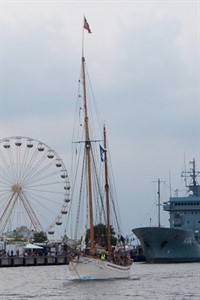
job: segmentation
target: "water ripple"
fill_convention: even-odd
[[[47,300],[108,300],[127,300],[131,299],[144,300],[148,299],[161,300],[195,300],[200,299],[199,287],[200,283],[200,268],[198,263],[188,264],[171,264],[167,265],[157,264],[153,265],[147,264],[135,263],[132,268],[132,272],[130,278],[126,280],[91,280],[87,281],[75,280],[69,280],[68,270],[67,266],[53,266],[33,267],[11,268],[2,268],[0,271],[0,300],[28,300],[32,299]]]

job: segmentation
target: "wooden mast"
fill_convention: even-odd
[[[108,252],[111,253],[112,249],[111,240],[111,236],[110,219],[110,212],[109,195],[109,191],[108,174],[107,156],[107,148],[106,137],[106,130],[104,125],[103,129],[104,143],[104,155],[105,173],[105,184],[106,202],[106,206],[107,224],[107,240]]]
[[[88,115],[87,105],[86,86],[85,66],[85,59],[82,55],[82,68],[83,82],[83,86],[84,106],[84,110],[85,118],[84,116],[85,132],[85,140],[86,160],[87,169],[88,183],[87,181],[88,189],[88,199],[89,211],[90,231],[90,254],[94,256],[94,234],[93,215],[93,211],[92,192],[92,187],[91,168],[91,144],[89,132]]]

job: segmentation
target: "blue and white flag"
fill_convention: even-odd
[[[104,154],[105,152],[104,148],[100,145],[100,157],[102,162],[106,161],[105,160]]]

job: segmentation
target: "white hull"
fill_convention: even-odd
[[[80,257],[79,259],[71,261],[69,264],[70,277],[72,277],[72,279],[106,279],[124,279],[129,277],[130,273],[131,266],[121,266],[108,261],[103,261],[99,259],[87,257]]]

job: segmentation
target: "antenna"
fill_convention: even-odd
[[[161,227],[160,212],[161,202],[160,199],[161,201],[160,193],[161,195],[160,190],[160,186],[161,182],[164,183],[165,183],[165,181],[161,181],[160,179],[157,180],[158,188],[157,192],[158,198],[158,204],[157,202],[158,210],[158,227]]]
[[[160,227],[160,205],[161,207],[160,200],[160,179],[158,179],[158,193],[157,191],[158,197],[158,227]]]
[[[196,178],[200,173],[199,171],[196,171],[195,161],[194,157],[193,160],[189,162],[192,167],[191,166],[190,171],[186,171],[186,169],[185,167],[185,171],[182,172],[181,177],[185,177],[185,182],[186,184],[186,179],[187,177],[191,177],[192,179],[192,183],[195,187],[197,185]],[[188,186],[187,183],[186,186]]]
[[[186,167],[185,154],[184,152],[184,170],[181,175],[181,177],[184,177],[185,186],[187,187],[187,179],[186,172],[187,174]]]
[[[170,197],[172,197],[172,193],[171,182],[171,174],[169,170],[169,179],[170,193]]]

